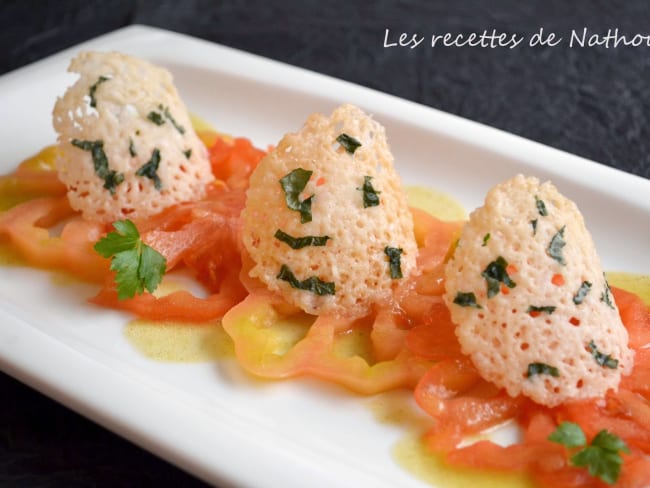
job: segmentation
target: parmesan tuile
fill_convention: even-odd
[[[449,308],[463,352],[469,356],[482,376],[514,396],[522,394],[541,404],[552,407],[570,400],[601,397],[610,389],[616,390],[622,375],[629,374],[633,366],[633,353],[628,346],[628,336],[605,278],[595,246],[576,205],[560,194],[550,182],[540,183],[537,179],[519,175],[493,188],[487,195],[484,206],[474,211],[464,229],[453,257],[446,266],[446,290],[444,298]]]
[[[286,300],[311,314],[333,313],[339,315],[356,316],[368,313],[373,303],[389,300],[398,284],[415,270],[417,247],[413,230],[413,222],[399,178],[395,170],[383,127],[355,106],[345,105],[336,109],[329,118],[320,114],[312,114],[299,132],[285,135],[276,147],[260,163],[251,177],[243,219],[243,241],[255,264],[250,272],[251,276],[258,278],[272,291],[280,292]],[[290,208],[288,196],[281,183],[290,174],[296,178],[310,178]],[[294,249],[275,235],[287,234],[296,238],[311,236],[329,238],[309,241],[324,243]]]
[[[108,222],[126,218],[139,219],[155,214],[176,203],[198,199],[205,195],[205,185],[213,180],[207,151],[193,130],[186,107],[180,99],[169,72],[142,60],[116,52],[82,52],[72,60],[69,70],[81,76],[57,101],[53,111],[53,124],[58,136],[59,149],[56,164],[59,177],[66,185],[71,206],[82,213],[87,220]]]

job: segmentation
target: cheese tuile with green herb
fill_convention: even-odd
[[[474,211],[462,231],[459,244],[445,268],[446,288],[444,298],[449,308],[463,352],[469,356],[482,376],[514,396],[522,394],[541,404],[552,407],[569,400],[602,397],[608,389],[616,389],[623,375],[629,374],[633,366],[633,353],[628,346],[628,336],[604,277],[595,246],[576,205],[565,197],[549,182],[542,183],[535,178],[519,175],[495,187],[488,192],[483,206]],[[536,222],[532,233],[531,222]]]
[[[313,113],[298,132],[286,134],[278,144],[260,163],[251,176],[246,205],[242,215],[244,244],[254,263],[249,275],[261,280],[270,290],[281,293],[287,301],[311,314],[333,313],[337,315],[358,316],[368,313],[373,305],[390,299],[393,292],[415,269],[417,251],[412,218],[400,180],[393,167],[393,158],[388,146],[384,128],[360,109],[351,105],[342,105],[329,116]]]
[[[67,186],[70,205],[88,220],[110,222],[126,218],[141,219],[157,213],[174,204],[198,199],[204,195],[206,186],[213,178],[206,148],[192,129],[187,109],[181,100],[168,71],[137,58],[114,52],[81,52],[71,62],[69,70],[81,76],[57,101],[53,111],[53,124],[59,138],[56,165],[59,177]]]

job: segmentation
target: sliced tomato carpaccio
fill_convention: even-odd
[[[302,314],[285,316],[275,308],[273,298],[268,294],[251,294],[241,303],[236,306],[225,315],[222,323],[225,330],[233,340],[238,361],[246,370],[261,377],[277,379],[308,375],[331,381],[363,394],[372,394],[400,387],[412,387],[432,363],[415,356],[403,347],[391,360],[375,361],[372,357],[372,321],[368,322],[323,316],[316,318]]]

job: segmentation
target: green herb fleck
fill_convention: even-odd
[[[153,292],[159,284],[166,269],[166,259],[159,252],[147,245],[140,239],[140,235],[135,225],[129,220],[123,220],[112,223],[117,232],[111,232],[97,242],[94,247],[95,251],[104,257],[112,259],[110,269],[116,272],[115,278],[119,300],[133,297],[136,293],[141,294],[146,290]]]
[[[567,447],[580,447],[586,445],[586,438],[584,433],[578,424],[566,421],[560,424],[553,433],[549,435],[548,440],[561,444]]]
[[[183,151],[184,156],[185,154],[186,159],[190,159],[192,152],[192,150],[190,149]]]
[[[487,282],[487,294],[488,298],[492,298],[499,293],[500,287],[499,283],[503,283],[509,288],[514,288],[517,284],[511,280],[506,270],[508,263],[503,257],[499,256],[496,260],[488,264],[488,265],[482,273],[481,276],[485,278]]]
[[[130,138],[129,141],[129,152],[132,157],[138,156],[135,148],[134,142],[132,138]]]
[[[573,302],[577,305],[582,303],[587,295],[591,289],[592,285],[589,281],[583,281],[581,285],[576,293],[573,297]]]
[[[89,91],[90,102],[89,103],[90,107],[96,108],[96,105],[97,101],[95,95],[96,95],[96,91],[99,85],[104,82],[109,80],[111,78],[109,78],[105,76],[99,76],[98,80],[92,85],[90,86]]]
[[[562,254],[562,251],[566,243],[564,239],[564,234],[565,226],[563,226],[552,238],[548,247],[547,252],[548,255],[559,263],[565,266],[566,262]]]
[[[274,235],[275,238],[289,245],[293,249],[299,249],[310,246],[325,246],[330,237],[326,235],[324,236],[312,236],[294,237],[278,229]]]
[[[591,477],[596,477],[609,484],[613,484],[618,480],[623,462],[620,452],[630,453],[628,446],[621,438],[605,430],[600,430],[587,447],[586,438],[581,428],[576,424],[569,422],[562,422],[548,438],[551,442],[556,442],[574,450],[570,458],[570,464],[577,467],[586,467]]]
[[[185,128],[179,124],[171,114],[168,107],[164,107],[162,104],[158,104],[158,108],[161,112],[151,111],[146,117],[155,124],[159,126],[164,124],[166,118],[180,134],[185,134]]]
[[[458,292],[455,298],[454,297],[453,303],[463,307],[470,307],[480,309],[483,308],[477,303],[475,294],[472,292]]]
[[[544,363],[530,363],[527,368],[526,376],[529,378],[536,375],[543,374],[549,375],[555,377],[559,377],[559,370],[555,367],[548,365]]]
[[[600,300],[606,304],[608,306],[613,309],[615,309],[614,303],[613,303],[611,295],[611,290],[608,283],[606,279],[605,280],[605,288],[602,294],[601,295]]]
[[[305,188],[313,172],[301,168],[297,168],[286,175],[279,180],[281,186],[285,193],[285,200],[288,208],[299,212],[301,217],[301,223],[306,223],[312,221],[311,206],[313,195],[302,201],[301,202],[299,197],[301,193]]]
[[[148,119],[155,124],[159,126],[164,125],[165,121],[163,117],[159,112],[152,111],[147,115],[147,119]]]
[[[374,189],[371,182],[372,176],[364,176],[364,183],[362,187],[355,189],[363,191],[363,207],[366,208],[380,205],[379,192]]]
[[[543,216],[547,216],[548,214],[544,201],[535,196],[535,199],[536,205],[539,215]]]
[[[527,310],[527,313],[536,312],[551,314],[555,311],[556,307],[554,306],[538,306],[530,305]]]
[[[593,356],[596,361],[600,366],[607,367],[611,369],[615,369],[618,367],[619,361],[613,358],[608,353],[607,355],[599,351],[593,340],[589,342],[588,347]]]
[[[399,279],[403,277],[401,269],[401,259],[400,257],[404,249],[385,246],[384,253],[389,257],[389,270],[391,279]]]
[[[283,264],[279,273],[275,278],[288,282],[292,288],[308,291],[320,296],[327,295],[335,295],[335,283],[331,282],[325,282],[314,276],[313,276],[301,281],[297,279],[288,266]]]
[[[150,160],[138,169],[135,174],[138,176],[142,176],[146,177],[150,179],[154,182],[154,187],[158,190],[160,190],[162,186],[161,180],[157,174],[160,162],[160,152],[158,148],[154,148]]]
[[[103,179],[104,183],[103,187],[108,190],[112,196],[115,192],[115,188],[124,181],[124,175],[115,171],[109,169],[109,164],[108,159],[103,149],[103,141],[99,140],[95,141],[84,141],[73,139],[71,144],[83,150],[90,152],[93,162],[95,172],[97,176]]]
[[[352,154],[362,145],[360,141],[342,132],[336,139],[336,140],[348,153]]]
[[[482,247],[484,247],[486,246],[488,241],[489,241],[491,236],[490,233],[488,233],[484,235],[482,243]]]
[[[179,124],[171,114],[168,107],[164,107],[161,105],[159,105],[159,109],[163,110],[164,115],[176,129],[180,134],[184,134],[185,132],[185,128]]]
[[[533,229],[533,235],[536,235],[538,219],[534,219],[530,221],[530,223]]]

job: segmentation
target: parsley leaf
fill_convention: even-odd
[[[548,255],[559,263],[565,266],[566,262],[562,254],[562,250],[566,243],[564,239],[564,234],[565,226],[563,226],[552,238],[547,250]]]
[[[391,279],[399,279],[403,277],[401,269],[401,255],[404,249],[385,246],[384,253],[389,257],[389,268]]]
[[[503,257],[499,256],[496,260],[488,264],[488,265],[482,273],[481,276],[485,278],[487,282],[487,294],[488,298],[491,298],[498,294],[500,290],[500,282],[504,283],[509,288],[514,288],[517,284],[511,280],[506,270],[508,263]]]
[[[453,303],[463,307],[470,307],[479,309],[483,308],[476,302],[476,295],[472,292],[458,292],[455,298],[454,297]]]
[[[123,220],[112,223],[117,232],[111,232],[97,242],[94,247],[95,251],[104,257],[112,259],[110,269],[116,272],[115,281],[117,285],[118,299],[132,298],[136,293],[141,294],[146,290],[153,292],[161,281],[166,269],[166,259],[159,252],[142,242],[140,235],[135,225],[131,220]]]
[[[297,168],[286,175],[279,180],[281,186],[285,193],[285,200],[288,208],[299,212],[301,216],[301,223],[312,222],[311,205],[313,195],[302,201],[299,199],[300,194],[305,188],[313,172],[302,168]]]
[[[96,108],[96,104],[97,102],[95,97],[96,91],[99,85],[104,82],[109,81],[107,80],[111,79],[105,76],[99,76],[98,80],[92,85],[90,86],[89,91],[90,102],[89,103],[90,107]]]
[[[602,430],[594,437],[588,447],[585,436],[582,430],[577,424],[569,422],[562,422],[548,438],[550,441],[562,444],[569,448],[583,447],[570,457],[570,463],[574,466],[587,468],[590,475],[596,477],[609,484],[614,484],[619,477],[623,461],[620,452],[629,453],[629,448],[622,439],[606,430]]]
[[[356,139],[355,138],[344,133],[342,133],[335,139],[348,153],[352,154],[362,145],[361,142]]]
[[[324,282],[317,277],[313,276],[301,281],[297,279],[293,273],[287,265],[283,264],[276,278],[288,282],[290,286],[294,288],[311,292],[317,295],[335,295],[335,282]]]
[[[589,281],[583,281],[580,287],[576,293],[573,297],[573,302],[577,305],[582,303],[587,295],[591,289],[592,285]]]
[[[379,192],[374,189],[371,182],[372,176],[364,176],[364,183],[362,187],[355,189],[363,191],[363,207],[366,208],[380,205]]]
[[[559,370],[555,367],[551,366],[544,363],[530,363],[527,368],[526,378],[529,378],[536,375],[542,374],[546,374],[555,377],[560,377]]]
[[[324,236],[312,236],[294,237],[278,229],[274,235],[275,238],[287,244],[293,249],[299,249],[310,246],[325,246],[330,237],[326,235]]]
[[[150,179],[154,182],[154,186],[156,190],[160,190],[162,186],[161,180],[157,174],[160,162],[160,152],[158,148],[154,148],[150,160],[138,169],[135,174],[138,176],[142,176],[146,177]]]
[[[76,139],[72,139],[71,144],[83,150],[90,152],[93,162],[95,172],[97,176],[103,179],[104,183],[103,187],[108,190],[112,196],[115,192],[115,188],[124,181],[124,175],[115,171],[109,169],[109,164],[108,159],[103,149],[103,140],[89,141],[83,141]]]
[[[565,421],[560,424],[553,433],[549,435],[548,440],[564,445],[567,447],[583,447],[586,443],[586,437],[580,426],[576,423]]]

